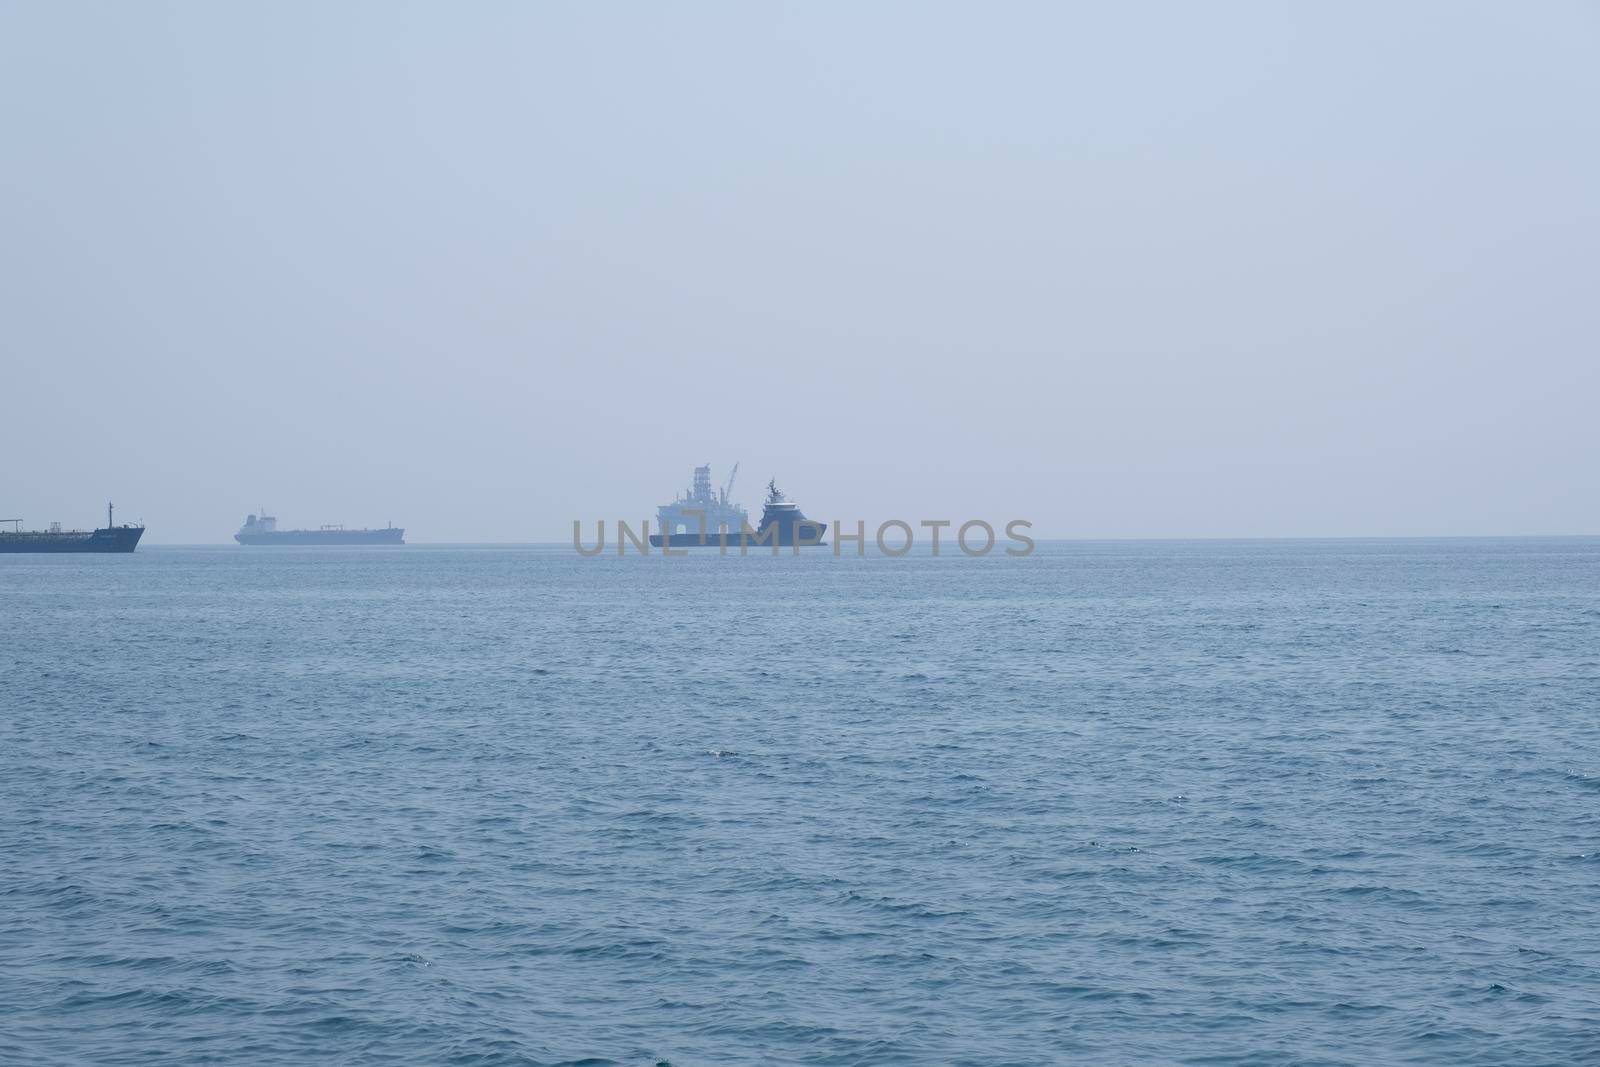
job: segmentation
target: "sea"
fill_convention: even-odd
[[[143,545],[133,556],[0,556],[0,1064],[1600,1064],[1600,538],[1422,540],[1041,542],[1032,556],[790,554],[578,557],[570,545],[288,549]]]

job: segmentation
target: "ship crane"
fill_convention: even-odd
[[[733,467],[728,480],[721,494],[721,503],[725,506],[728,504],[732,487],[736,478],[739,466],[737,460]]]

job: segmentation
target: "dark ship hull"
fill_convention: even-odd
[[[0,533],[0,553],[133,553],[144,531],[143,527],[124,526],[91,531]]]
[[[299,546],[303,545],[322,546],[347,545],[403,545],[404,528],[390,527],[381,529],[341,530],[293,530],[249,533],[241,532],[234,535],[236,541],[243,545],[270,546]]]
[[[748,550],[770,548],[774,545],[793,548],[797,543],[802,547],[823,546],[822,538],[827,531],[825,523],[803,520],[797,524],[779,527],[774,531],[762,530],[742,533],[730,530],[726,535],[726,544],[729,549],[744,548]],[[719,548],[723,543],[720,534],[712,534],[702,541],[700,533],[673,533],[668,539],[667,546],[674,548],[704,547]],[[663,547],[663,534],[651,534],[648,541],[652,547]]]

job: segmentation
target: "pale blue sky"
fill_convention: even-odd
[[[263,503],[289,525],[401,523],[415,540],[563,540],[574,517],[645,518],[707,460],[720,478],[737,458],[745,504],[774,473],[816,518],[1028,518],[1051,537],[1600,533],[1600,6],[1588,3],[1064,4],[181,4],[0,2],[0,414],[11,442],[0,481],[0,516],[89,523],[112,495],[161,542],[221,541]]]

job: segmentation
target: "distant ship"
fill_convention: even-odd
[[[768,484],[768,495],[765,502],[762,518],[755,537],[751,539],[751,544],[764,544],[763,537],[775,526],[779,545],[790,546],[796,544],[798,535],[804,537],[803,545],[822,544],[821,538],[827,527],[826,523],[808,519],[800,510],[798,504],[787,499],[771,479]]]
[[[114,525],[114,507],[108,503],[108,518],[107,527],[90,531],[63,530],[59,522],[52,522],[46,531],[22,531],[20,519],[4,519],[0,523],[14,523],[14,531],[0,531],[0,553],[38,552],[43,553],[133,553],[145,529],[144,525]]]
[[[658,507],[658,534],[652,534],[649,539],[651,546],[661,547],[663,535],[669,535],[671,547],[716,543],[717,532],[725,526],[732,535],[737,535],[749,521],[745,509],[731,502],[730,493],[739,468],[736,462],[725,487],[720,490],[712,489],[710,464],[694,468],[692,486],[669,503]]]
[[[664,538],[669,547],[720,546],[724,533],[729,546],[738,546],[743,537],[748,547],[791,546],[796,545],[797,531],[803,531],[804,545],[819,544],[827,524],[807,519],[795,503],[786,499],[773,480],[768,483],[768,495],[760,523],[752,535],[743,533],[748,527],[747,511],[731,501],[730,493],[739,468],[736,462],[726,486],[719,490],[712,489],[709,464],[695,468],[693,485],[673,501],[658,508],[658,533],[649,535],[649,544],[661,548]]]
[[[277,530],[277,518],[271,516],[250,514],[234,537],[241,545],[265,545],[276,546],[299,545],[402,545],[404,529],[390,525],[380,529],[346,529],[341,525],[324,525],[317,529]]]

